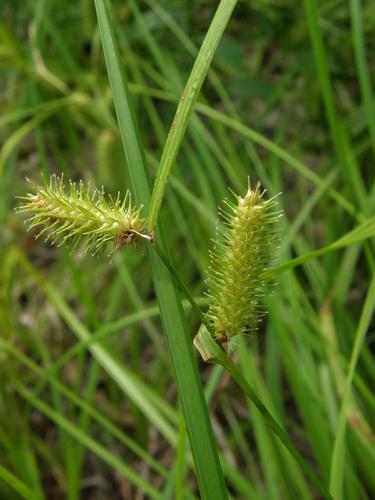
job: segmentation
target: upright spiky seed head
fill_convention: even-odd
[[[262,299],[269,284],[264,276],[266,271],[272,263],[276,242],[274,223],[280,216],[282,212],[272,210],[277,202],[275,197],[266,201],[264,197],[265,193],[258,184],[254,190],[249,187],[244,197],[235,195],[235,203],[225,201],[226,209],[222,210],[223,222],[223,229],[221,237],[215,244],[210,256],[210,264],[207,281],[208,293],[212,300],[206,316],[207,324],[218,342],[226,345],[230,339],[239,334],[256,330],[263,314]]]
[[[34,192],[20,198],[24,200],[24,204],[18,207],[17,212],[28,213],[32,215],[28,221],[29,229],[39,226],[43,227],[36,237],[46,234],[46,240],[52,239],[52,243],[60,245],[68,241],[75,245],[81,241],[85,242],[85,249],[94,254],[100,253],[106,248],[108,244],[112,244],[112,251],[124,245],[136,242],[141,237],[149,237],[141,233],[146,225],[140,214],[141,207],[133,207],[129,191],[122,200],[119,194],[114,198],[105,194],[103,190],[92,190],[81,182],[77,184],[70,181],[67,187],[61,178],[52,175],[49,182],[42,187],[31,182]]]

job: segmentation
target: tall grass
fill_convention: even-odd
[[[215,235],[217,207],[230,188],[244,194],[248,178],[262,182],[271,197],[279,193],[285,216],[277,225],[281,245],[276,269],[278,285],[266,304],[268,315],[258,333],[238,340],[232,361],[241,384],[249,386],[333,498],[370,499],[375,493],[373,320],[374,296],[374,110],[372,80],[375,15],[371,2],[240,2],[222,1],[217,18],[211,2],[111,1],[111,14],[105,1],[51,2],[29,0],[21,5],[10,1],[1,6],[0,27],[1,114],[0,119],[0,256],[0,498],[166,498],[226,497],[223,479],[232,498],[317,498],[320,493],[269,426],[269,420],[231,380],[222,367],[199,362],[191,344],[201,322],[152,248],[125,249],[110,261],[51,247],[26,232],[20,217],[14,213],[15,196],[27,192],[26,176],[39,181],[40,172],[87,180],[111,193],[132,189],[146,216],[151,206],[151,226],[157,225],[156,240],[202,310],[208,308],[204,280],[211,240]]]

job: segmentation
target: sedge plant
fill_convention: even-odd
[[[34,192],[26,196],[20,211],[32,213],[31,227],[40,226],[42,234],[57,244],[81,244],[92,253],[113,253],[124,246],[145,240],[162,319],[167,338],[201,492],[203,498],[226,498],[226,491],[195,361],[180,302],[178,286],[191,298],[187,289],[180,279],[170,260],[167,242],[160,224],[159,215],[170,173],[173,167],[200,89],[217,45],[236,2],[222,1],[195,64],[178,107],[162,156],[154,189],[152,189],[148,169],[124,75],[119,63],[116,41],[107,2],[95,0],[101,38],[123,145],[129,168],[136,202],[132,202],[129,194],[112,198],[100,190],[92,190],[83,184],[63,183],[62,179],[54,178],[43,186],[34,185]],[[210,304],[206,314],[200,313],[202,324],[193,342],[205,360],[220,364],[240,386],[324,497],[329,497],[327,491],[243,376],[229,355],[235,351],[236,337],[256,332],[264,312],[263,299],[270,291],[275,274],[315,256],[356,243],[373,235],[375,222],[373,217],[335,243],[275,269],[270,268],[277,241],[274,230],[274,223],[281,214],[276,208],[277,198],[267,199],[261,187],[249,187],[246,193],[234,196],[222,214],[224,221],[218,239],[213,248],[207,282]],[[199,103],[197,110],[236,128],[236,123]],[[242,127],[241,131],[256,141],[257,136]],[[290,157],[283,153],[283,158],[290,161]],[[276,155],[279,150],[273,145]],[[160,256],[166,266],[161,265]],[[261,144],[268,144],[263,138]]]
[[[208,313],[195,309],[203,323],[194,344],[217,366],[204,368],[206,399],[213,407],[221,402],[214,420],[223,451],[221,465],[233,498],[312,498],[319,495],[268,427],[267,407],[298,444],[328,486],[334,498],[364,498],[374,490],[374,436],[371,432],[372,397],[371,322],[375,301],[373,247],[363,241],[375,232],[372,162],[375,142],[371,81],[371,6],[358,0],[345,3],[308,1],[281,10],[261,2],[241,2],[199,101],[193,104],[204,74],[196,72],[211,62],[207,50],[190,78],[164,151],[169,116],[182,93],[187,65],[195,60],[210,11],[207,1],[195,3],[200,9],[191,9],[191,2],[110,2],[120,24],[118,34],[123,57],[116,61],[110,18],[104,2],[97,2],[100,36],[96,28],[94,2],[84,0],[72,11],[68,8],[58,16],[49,1],[26,1],[25,15],[10,6],[1,22],[1,51],[5,59],[1,125],[2,147],[0,151],[2,248],[0,294],[2,382],[0,498],[13,498],[12,488],[23,498],[44,498],[43,489],[64,490],[70,499],[86,495],[87,469],[81,482],[83,457],[98,478],[115,472],[150,498],[160,498],[160,480],[167,494],[183,499],[195,492],[193,483],[184,479],[195,461],[202,497],[220,498],[222,486],[203,399],[193,398],[202,390],[192,368],[191,341],[178,304],[180,287],[188,295],[157,235],[152,246],[151,228],[163,223],[173,254],[180,260],[182,242],[186,243],[183,260],[177,268],[186,283],[194,283],[199,297],[207,260],[207,239],[214,233],[215,207],[229,184],[237,193],[225,209],[230,225],[221,224],[212,262],[225,286],[208,269]],[[62,251],[63,264],[21,232],[9,211],[12,193],[25,191],[16,185],[18,174],[32,176],[36,158],[47,179],[51,164],[68,178],[81,175],[121,190],[121,205],[126,197],[118,145],[122,139],[132,180],[132,210],[144,205],[136,221],[124,220],[129,204],[114,219],[107,209],[115,208],[116,199],[96,194],[87,214],[80,205],[49,207],[33,221],[50,241],[113,256],[111,260],[72,259]],[[244,182],[249,172],[273,193],[286,190],[279,201],[288,215],[281,223],[285,230],[280,242],[280,266],[255,275],[264,286],[256,289],[251,318],[238,299],[251,285],[228,258],[237,254],[226,246],[239,198],[247,197]],[[135,455],[120,451],[129,444],[122,425],[124,408],[129,409],[130,432],[142,437],[148,422],[156,431],[165,451],[152,466],[150,452],[140,448]],[[164,363],[168,355],[156,325],[147,323],[160,314],[153,300],[151,272],[155,282],[184,419],[168,401],[171,378]],[[153,183],[144,180],[147,169],[141,141],[131,132],[139,118],[148,162],[157,174],[159,190],[148,203]],[[152,326],[162,354],[143,359],[139,322],[148,334]],[[275,274],[285,273],[267,304],[269,319],[261,323],[263,295],[270,291]],[[78,385],[69,393],[58,372],[68,361]],[[112,112],[100,43],[104,48],[121,135]],[[50,350],[50,336],[68,330],[79,341],[67,350],[68,336]],[[218,305],[228,289],[227,300],[239,313],[228,323]],[[229,372],[244,390],[248,401],[241,401],[241,391],[225,391]],[[86,152],[98,157],[96,172],[84,172]],[[58,196],[69,202],[70,183],[66,182]],[[194,454],[185,453],[185,424]],[[159,469],[170,464],[172,450],[176,450],[175,470]],[[134,244],[145,246],[153,269],[142,252],[134,251]],[[97,393],[94,386],[104,378],[108,391]],[[125,66],[131,97],[119,75]],[[34,417],[51,421],[42,432]],[[111,410],[111,422],[95,410]],[[135,98],[137,115],[126,114]],[[168,185],[168,209],[161,200]],[[37,272],[35,266],[48,265],[48,273]],[[365,297],[367,278],[371,273],[373,279]],[[161,375],[156,387],[150,373]],[[170,273],[154,255],[156,249]],[[185,125],[190,122],[179,153]],[[57,329],[49,330],[49,315]],[[95,190],[84,186],[91,199]],[[19,249],[12,244],[19,233]],[[31,249],[30,261],[22,251]]]
[[[136,121],[132,108],[125,79],[120,67],[115,37],[107,1],[95,0],[99,27],[124,150],[128,163],[136,201],[132,203],[128,192],[123,199],[107,197],[101,189],[92,191],[87,187],[70,183],[67,189],[62,180],[54,178],[43,187],[35,186],[35,192],[27,196],[20,211],[33,212],[31,226],[42,225],[41,233],[59,244],[70,242],[77,245],[81,240],[91,253],[101,253],[110,246],[110,252],[143,239],[149,242],[148,253],[163,324],[168,341],[202,498],[227,498],[226,489],[219,462],[190,340],[186,334],[186,322],[181,308],[177,283],[192,300],[170,262],[167,244],[158,218],[170,172],[175,162],[192,111],[215,50],[236,2],[222,1],[199,53],[179,105],[163,153],[153,192]],[[255,332],[263,314],[262,299],[271,287],[272,275],[269,270],[276,243],[274,224],[281,213],[275,210],[276,198],[267,200],[259,185],[252,189],[251,185],[243,196],[235,195],[235,202],[227,202],[227,210],[223,213],[225,229],[213,248],[207,282],[211,302],[207,313],[202,316],[202,325],[194,342],[204,360],[219,363],[231,374],[254,404],[324,497],[329,497],[325,488],[298,451],[243,377],[227,353],[238,335]],[[160,255],[165,265],[160,265]]]
[[[260,400],[227,354],[238,335],[256,332],[264,312],[263,300],[272,287],[270,269],[277,242],[274,225],[282,213],[276,209],[277,197],[267,199],[259,184],[252,190],[249,182],[248,189],[244,196],[234,195],[235,202],[225,200],[226,209],[222,210],[223,228],[212,250],[207,282],[209,290],[210,304],[208,311],[201,316],[203,324],[193,342],[204,360],[218,363],[227,370],[257,407],[277,435],[324,497],[329,498],[329,494],[285,433]],[[176,271],[151,234],[146,231],[146,220],[141,217],[142,206],[133,206],[128,191],[122,200],[119,193],[115,199],[105,194],[103,190],[91,190],[82,183],[70,182],[67,187],[61,178],[53,176],[42,186],[32,183],[34,191],[22,197],[23,204],[18,207],[18,212],[32,214],[28,221],[29,229],[41,228],[36,237],[43,235],[57,245],[70,243],[74,248],[81,243],[85,249],[94,255],[101,254],[110,246],[109,256],[126,245],[133,244],[142,239],[150,242],[174,279],[195,307],[199,311],[187,288],[180,280]]]

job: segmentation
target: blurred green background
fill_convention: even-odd
[[[105,66],[93,3],[89,0],[1,0],[0,13],[0,498],[92,499],[191,498],[198,495],[167,351],[143,245],[123,250],[111,261],[49,246],[26,231],[22,217],[15,214],[16,198],[29,190],[26,176],[37,182],[53,173],[105,187],[109,193],[124,192],[130,186]],[[204,277],[212,238],[216,235],[217,207],[232,189],[244,193],[248,175],[253,183],[259,180],[272,196],[282,191],[280,202],[286,215],[277,228],[280,234],[279,263],[326,245],[344,235],[374,212],[375,112],[372,87],[375,79],[375,2],[341,1],[240,0],[215,56],[171,178],[162,214],[175,267],[201,305],[206,306]],[[244,374],[320,476],[328,483],[332,451],[348,365],[374,266],[374,246],[371,240],[308,262],[281,275],[274,293],[267,305],[269,313],[258,334],[239,340],[237,357]],[[110,3],[124,67],[151,171],[155,174],[175,108],[218,2],[195,0],[115,0]],[[257,412],[219,368],[200,364],[214,430],[224,465],[229,490],[235,499],[320,498]],[[344,474],[344,499],[375,497],[374,379],[374,324],[372,320],[361,352],[347,413],[348,424]],[[200,322],[186,304],[191,335],[195,334]]]

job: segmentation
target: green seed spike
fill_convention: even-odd
[[[145,222],[140,215],[141,207],[134,207],[131,202],[131,194],[127,192],[124,199],[120,200],[120,194],[115,198],[105,194],[103,190],[91,190],[90,185],[84,186],[82,182],[76,183],[69,181],[68,187],[64,184],[63,177],[52,176],[49,182],[42,186],[30,182],[34,191],[21,198],[25,203],[17,208],[17,212],[33,214],[27,222],[30,229],[39,226],[43,226],[37,237],[46,234],[46,239],[59,246],[66,243],[71,243],[74,247],[83,240],[86,250],[94,255],[102,253],[108,245],[112,245],[111,255],[117,249],[123,246],[137,242],[141,238],[152,239],[149,235],[142,233],[145,229]]]
[[[263,314],[262,299],[267,292],[270,283],[264,278],[265,271],[270,267],[277,242],[274,229],[274,223],[281,216],[281,212],[272,210],[277,203],[276,197],[266,200],[264,197],[265,193],[258,184],[253,191],[249,186],[245,197],[235,195],[235,203],[225,201],[226,209],[222,210],[223,228],[220,241],[216,241],[213,250],[210,255],[210,265],[208,274],[207,283],[209,289],[208,294],[212,301],[208,311],[205,316],[205,322],[215,339],[226,347],[229,341],[238,334],[250,333],[256,330]]]

